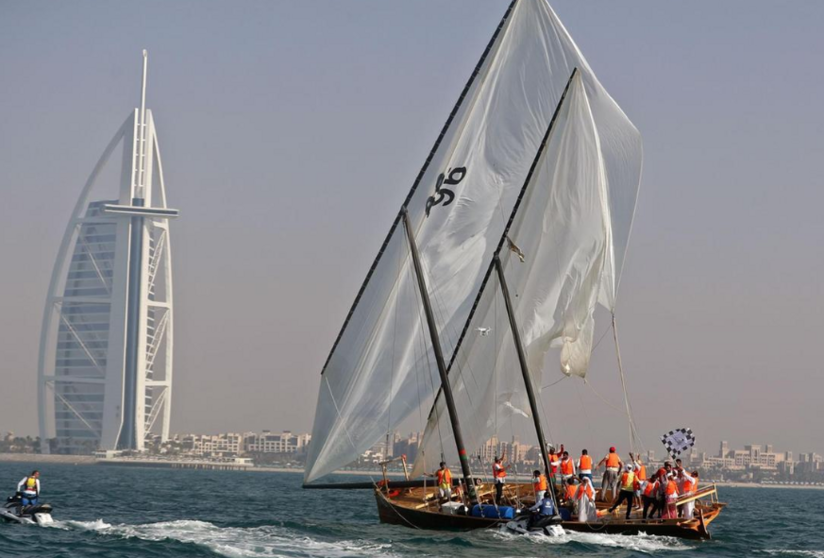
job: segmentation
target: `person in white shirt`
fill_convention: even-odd
[[[34,470],[30,475],[23,478],[17,485],[17,492],[21,495],[22,501],[21,499],[22,506],[36,505],[39,497],[40,491],[39,470]]]
[[[682,468],[679,472],[678,480],[677,482],[679,490],[681,496],[693,495],[697,487],[697,479],[688,473]],[[693,519],[695,502],[691,501],[682,505],[681,508],[682,517],[686,519]]]

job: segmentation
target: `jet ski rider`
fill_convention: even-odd
[[[40,474],[38,470],[34,470],[29,476],[23,478],[18,484],[17,491],[21,496],[21,501],[22,507],[24,507],[37,504],[40,492],[40,483],[39,478]]]

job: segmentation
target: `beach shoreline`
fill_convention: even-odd
[[[13,463],[86,465],[108,464],[92,456],[78,455],[52,455],[34,454],[0,453],[0,462]],[[720,488],[735,488],[768,489],[774,488],[824,490],[824,486],[784,484],[768,484],[725,481],[713,483]],[[284,473],[303,474],[303,469],[289,467],[264,467],[250,467],[244,471],[256,473]],[[356,470],[343,470],[332,473],[336,475],[342,475],[364,477],[369,477],[376,480],[382,479],[382,473],[378,471]],[[396,479],[403,476],[402,472],[387,472],[388,477]],[[528,476],[521,478],[514,478],[511,480],[528,480]],[[167,467],[171,470],[177,469],[171,466]],[[112,466],[118,463],[111,463]]]

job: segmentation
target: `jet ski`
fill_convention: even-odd
[[[504,528],[510,532],[527,535],[532,534],[541,534],[549,536],[560,536],[565,533],[563,527],[560,525],[561,517],[557,515],[538,518],[537,520],[532,520],[532,514],[528,512],[520,514],[513,520],[506,523]]]
[[[0,518],[11,523],[29,524],[46,525],[54,522],[51,515],[52,507],[50,504],[46,503],[24,506],[22,506],[22,499],[20,494],[8,498],[5,504],[0,509]]]

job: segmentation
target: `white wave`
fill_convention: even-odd
[[[78,530],[99,531],[111,527],[111,525],[100,519],[92,521],[55,520],[53,523],[47,525],[48,527],[66,530]]]
[[[824,550],[803,550],[781,549],[768,549],[759,551],[765,553],[772,555],[781,555],[804,556],[815,558],[824,558]]]
[[[152,541],[174,540],[204,547],[230,558],[262,557],[269,558],[281,557],[320,558],[346,558],[358,556],[389,557],[390,544],[381,544],[360,540],[348,540],[329,542],[319,540],[279,527],[237,528],[222,528],[208,522],[189,520],[183,520],[133,525],[124,524],[112,525],[100,520],[86,522],[76,521],[63,521],[54,526],[60,528],[93,531],[101,534]]]
[[[581,544],[625,549],[648,554],[653,554],[665,551],[680,551],[691,550],[695,548],[686,544],[676,537],[656,536],[643,534],[635,535],[624,535],[593,533],[587,533],[565,530],[563,535],[557,536],[549,536],[537,533],[524,536],[501,530],[495,532],[496,537],[526,539],[537,544],[563,545],[575,542]]]

